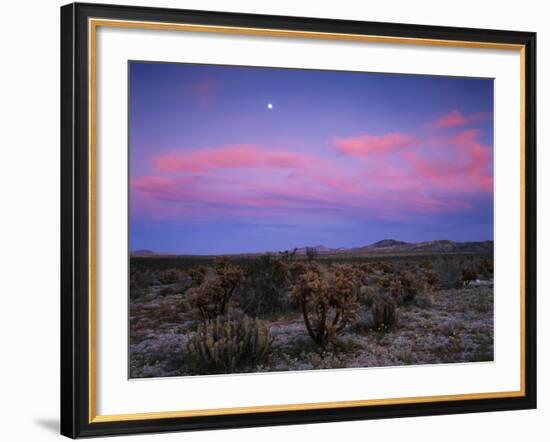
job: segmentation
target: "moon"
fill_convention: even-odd
[[[272,109],[273,108],[273,104],[272,103],[268,103],[267,106],[268,109]]]

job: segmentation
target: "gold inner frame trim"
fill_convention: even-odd
[[[88,45],[89,141],[89,235],[89,365],[89,408],[88,419],[90,423],[227,415],[341,408],[451,401],[508,398],[525,396],[525,221],[525,102],[526,98],[525,81],[525,46],[520,44],[505,44],[499,43],[384,36],[256,28],[134,21],[90,18],[88,22]],[[96,32],[99,26],[108,27],[212,33],[277,37],[283,37],[396,44],[506,50],[518,51],[520,55],[520,181],[521,215],[520,250],[520,390],[513,391],[376,399],[241,407],[102,415],[96,415],[96,211]]]

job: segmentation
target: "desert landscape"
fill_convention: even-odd
[[[129,302],[128,377],[143,378],[484,362],[494,360],[493,240],[494,236],[493,157],[494,79],[332,70],[131,61],[129,65]]]
[[[239,373],[493,361],[493,241],[467,242],[437,241],[410,243],[392,240],[383,240],[365,247],[333,249],[322,246],[306,247],[277,252],[215,256],[163,255],[146,250],[134,251],[130,257],[129,378],[138,378]]]

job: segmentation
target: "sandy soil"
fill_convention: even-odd
[[[417,303],[399,307],[399,323],[393,330],[386,332],[372,330],[372,319],[369,309],[363,308],[360,320],[342,332],[333,346],[321,356],[306,332],[301,314],[293,312],[263,319],[274,339],[270,360],[265,366],[251,367],[246,371],[280,371],[337,368],[368,367],[487,361],[493,360],[493,290],[491,281],[481,281],[466,288],[435,291],[431,300],[420,295]],[[186,312],[182,296],[178,294],[161,296],[162,285],[152,288],[148,295],[132,301],[130,308],[130,378],[196,375],[188,365],[189,359],[186,353],[186,344],[196,325]]]

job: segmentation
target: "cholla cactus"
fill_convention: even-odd
[[[379,281],[379,284],[384,291],[388,293],[393,299],[397,301],[401,296],[403,292],[403,285],[400,279],[393,275],[387,274],[382,277]]]
[[[230,262],[227,258],[217,258],[215,264],[216,277],[224,291],[223,305],[221,307],[221,315],[225,312],[226,305],[236,288],[243,281],[243,272],[240,267],[232,264]]]
[[[417,283],[418,278],[409,270],[405,270],[400,276],[400,280],[405,301],[412,301],[417,293],[419,287]]]
[[[472,267],[468,267],[462,270],[462,281],[464,286],[469,286],[470,282],[474,281],[478,279],[478,273],[476,269]]]
[[[214,278],[205,281],[197,287],[190,288],[186,294],[186,299],[189,304],[191,310],[196,318],[203,320],[207,320],[212,319],[225,312],[225,308],[226,302],[224,304],[225,292],[218,279]]]
[[[372,264],[373,268],[379,270],[384,274],[390,274],[394,271],[393,267],[390,263],[386,262],[377,262]]]
[[[440,283],[440,276],[436,271],[429,269],[428,269],[423,272],[422,277],[426,285],[429,290],[433,290],[439,287]]]
[[[373,286],[368,286],[364,285],[359,288],[359,290],[358,295],[361,302],[366,306],[370,308],[375,300],[377,295],[377,292]]]
[[[233,319],[227,316],[220,316],[213,320],[200,324],[197,331],[190,339],[187,346],[188,353],[193,358],[199,372],[204,373],[231,373],[245,367],[254,368],[266,362],[269,356],[273,339],[269,334],[268,330],[260,320],[244,315]]]
[[[299,277],[291,292],[291,300],[301,306],[306,328],[313,341],[323,350],[337,333],[353,322],[358,318],[360,306],[357,297],[357,292],[355,280],[356,276],[351,266],[341,265],[334,266],[331,273],[322,274],[319,266],[311,265],[308,270]]]
[[[399,317],[397,310],[397,304],[395,299],[391,296],[379,296],[371,306],[371,310],[375,328],[379,330],[387,331],[397,324]]]
[[[301,261],[294,261],[287,263],[288,275],[290,283],[294,285],[300,276],[307,271],[309,267],[305,262]]]
[[[371,275],[373,272],[373,268],[370,264],[366,263],[363,263],[354,265],[356,272],[359,286],[364,286],[369,285],[369,279]]]
[[[239,292],[240,307],[248,314],[255,316],[262,314],[279,312],[285,310],[288,306],[288,298],[287,294],[290,287],[290,273],[289,269],[290,265],[283,261],[280,257],[269,254],[265,254],[257,258],[251,259],[247,266],[246,277]]]
[[[191,310],[198,319],[205,320],[213,319],[217,316],[225,314],[227,308],[235,290],[243,280],[243,273],[240,267],[233,265],[226,259],[221,259],[216,261],[215,266],[215,275],[209,275],[201,271],[195,274],[197,281],[202,281],[197,287],[193,287],[188,290],[186,294],[186,298]]]
[[[191,278],[193,285],[197,286],[203,283],[205,279],[208,272],[208,269],[204,266],[199,266],[193,268],[188,271],[188,276]]]
[[[159,282],[162,284],[172,284],[176,282],[180,279],[180,272],[176,269],[165,269],[167,270],[160,271],[158,275]]]
[[[399,279],[393,279],[390,284],[388,288],[388,292],[391,297],[395,300],[397,301],[401,296],[403,292],[403,285]]]

